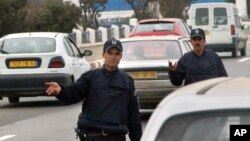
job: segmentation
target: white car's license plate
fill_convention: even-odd
[[[9,63],[9,67],[12,68],[22,68],[25,67],[23,68],[30,67],[36,67],[37,65],[36,61],[32,60],[26,60],[24,61],[10,61]]]
[[[157,78],[157,72],[155,71],[140,71],[138,72],[128,72],[129,75],[133,78]]]

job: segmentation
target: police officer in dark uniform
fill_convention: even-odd
[[[45,82],[48,88],[45,92],[49,95],[54,94],[60,100],[67,103],[75,103],[83,100],[82,113],[79,117],[78,123],[78,127],[80,138],[80,140],[93,141],[126,141],[126,134],[129,133],[130,141],[139,141],[142,134],[142,129],[137,96],[135,90],[134,81],[131,77],[121,70],[119,70],[118,65],[122,56],[123,49],[120,40],[112,39],[105,42],[102,55],[104,59],[104,64],[102,68],[91,70],[85,73],[71,86],[63,86],[54,82]]]
[[[193,46],[193,50],[192,51],[185,54],[179,59],[178,63],[173,63],[169,61],[169,76],[172,84],[178,86],[182,85],[183,81],[184,80],[185,80],[184,85],[216,77],[224,77],[228,76],[223,63],[221,59],[214,51],[205,49],[205,45],[206,41],[205,37],[205,33],[203,29],[197,28],[198,29],[193,29],[191,32],[191,42]]]

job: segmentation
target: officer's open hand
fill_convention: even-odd
[[[170,61],[169,62],[169,69],[172,71],[176,71],[177,63],[175,61],[174,63]]]
[[[57,95],[60,93],[61,89],[60,85],[58,83],[54,82],[45,82],[45,85],[49,86],[48,87],[46,91],[47,95],[54,95],[52,94]]]

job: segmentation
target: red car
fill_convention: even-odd
[[[159,19],[148,19],[139,21],[137,25],[134,27],[129,36],[129,37],[140,36],[149,36],[156,35],[154,36],[160,35],[158,36],[167,35],[179,35],[189,37],[191,31],[189,27],[184,21],[184,20],[177,18],[161,18]]]

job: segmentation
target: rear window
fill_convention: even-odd
[[[156,40],[158,41],[142,41],[124,42],[122,43],[124,51],[123,52],[123,56],[122,60],[124,61],[143,60],[163,60],[174,59],[178,59],[180,58],[182,54],[182,50],[180,48],[180,44],[176,41],[170,41],[172,40],[166,41],[160,41]]]
[[[226,8],[214,8],[214,25],[227,25],[228,21],[227,20],[227,13]]]
[[[55,39],[51,38],[42,38],[32,37],[29,37],[25,38],[21,38],[7,39],[3,41],[2,42],[0,48],[6,52],[7,52],[10,54],[30,53],[45,53],[54,52],[56,47],[55,43],[56,45]]]
[[[137,26],[136,31],[137,32],[145,32],[160,31],[173,31],[174,29],[174,23],[172,22],[156,22],[158,23],[153,22],[151,23],[142,23]]]
[[[165,122],[162,126],[158,134],[156,141],[229,141],[229,131],[230,125],[249,125],[250,123],[250,115],[249,111],[245,110],[239,111],[241,110],[235,111],[228,111],[224,110],[226,111],[207,112],[201,113],[195,113],[183,115],[176,116],[171,118],[171,119],[166,120]]]
[[[208,8],[197,8],[195,14],[196,12],[195,19],[195,25],[200,25],[198,26],[203,25],[208,25],[209,23]]]

